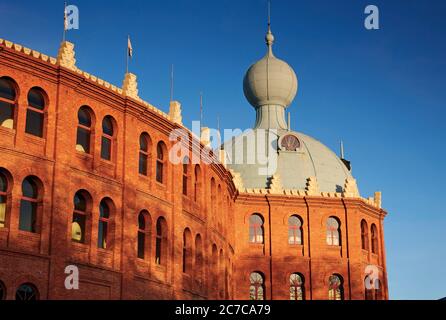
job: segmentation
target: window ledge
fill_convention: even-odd
[[[155,181],[155,185],[160,189],[165,190],[167,189],[167,186],[163,183],[161,183],[157,181]]]
[[[6,127],[0,126],[0,133],[1,131],[3,135],[4,134],[12,136],[16,134],[16,130],[15,129],[11,129]]]
[[[27,140],[29,142],[40,145],[44,145],[46,141],[46,139],[42,137],[40,137],[27,133],[25,133],[25,140]]]
[[[93,156],[91,154],[84,152],[83,152],[76,150],[76,156],[81,159],[84,160],[89,160],[93,159]]]

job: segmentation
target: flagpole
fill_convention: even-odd
[[[63,42],[65,42],[66,38],[67,21],[67,14],[66,10],[67,4],[68,3],[64,2],[64,25],[63,38]]]
[[[171,68],[171,85],[170,100],[173,101],[174,91],[174,66],[172,63]]]
[[[204,93],[200,92],[200,136],[201,134],[202,125],[203,117],[203,94]]]
[[[126,74],[128,73],[129,65],[129,57],[130,55],[129,50],[129,46],[128,46],[130,39],[129,34],[128,36],[128,40],[126,54]]]

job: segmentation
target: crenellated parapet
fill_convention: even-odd
[[[16,51],[40,60],[44,62],[50,63],[52,65],[56,65],[57,63],[57,59],[44,54],[38,51],[30,49],[19,44],[14,43],[10,41],[2,39],[0,39],[0,46],[3,46],[7,48],[12,49]]]
[[[375,192],[374,197],[364,198],[360,196],[358,190],[355,178],[347,179],[344,188],[343,192],[321,192],[318,187],[317,179],[314,177],[309,177],[307,180],[307,184],[305,190],[293,189],[284,189],[281,184],[280,175],[273,175],[268,188],[245,188],[240,173],[230,170],[233,177],[234,184],[239,193],[263,195],[279,195],[303,197],[316,197],[345,199],[348,198],[356,198],[362,200],[367,204],[380,209],[382,208],[382,196],[381,192]]]
[[[96,76],[82,70],[76,67],[74,44],[67,41],[62,42],[58,52],[58,57],[56,58],[46,55],[35,50],[30,49],[21,45],[4,39],[0,39],[0,47],[11,49],[49,64],[55,67],[59,66],[65,68],[90,81],[106,89],[110,90],[119,95],[132,97],[148,109],[169,120],[169,115],[158,108],[143,100],[138,95],[138,90],[135,91],[131,80],[129,81],[130,87],[124,85],[122,88],[112,84]],[[136,75],[135,80],[136,82]]]

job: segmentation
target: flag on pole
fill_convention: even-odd
[[[65,1],[64,6],[64,26],[63,41],[65,41],[65,36],[66,32],[68,29],[68,25],[67,8],[67,4]]]
[[[133,50],[130,38],[128,35],[128,57],[132,58],[133,54]]]
[[[67,5],[65,1],[64,14],[64,30],[68,30],[68,26],[67,11],[67,7],[66,9]]]

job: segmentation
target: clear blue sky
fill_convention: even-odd
[[[344,140],[347,158],[352,161],[354,173],[363,196],[370,196],[377,190],[383,191],[383,204],[389,214],[385,221],[385,231],[390,297],[394,299],[435,299],[446,296],[446,280],[444,273],[446,262],[445,236],[446,216],[444,201],[446,189],[445,151],[446,89],[446,0],[394,0],[353,0],[349,1],[317,0],[296,1],[272,0],[272,28],[276,37],[275,54],[293,65],[299,79],[299,92],[291,108],[293,128],[313,136],[337,151],[340,138]],[[80,30],[68,32],[68,40],[75,42],[78,67],[120,86],[125,69],[126,36],[131,35],[134,51],[131,71],[139,76],[140,97],[167,111],[169,96],[170,64],[175,64],[175,98],[182,102],[184,122],[189,126],[191,121],[199,118],[199,91],[204,91],[205,125],[215,127],[218,114],[223,128],[245,128],[253,126],[254,110],[243,97],[242,78],[249,65],[265,54],[266,0],[237,0],[89,1],[68,1],[80,8]],[[63,1],[1,1],[0,37],[55,56],[62,36],[63,18]],[[375,4],[380,8],[381,31],[367,31],[363,26],[366,4]]]

